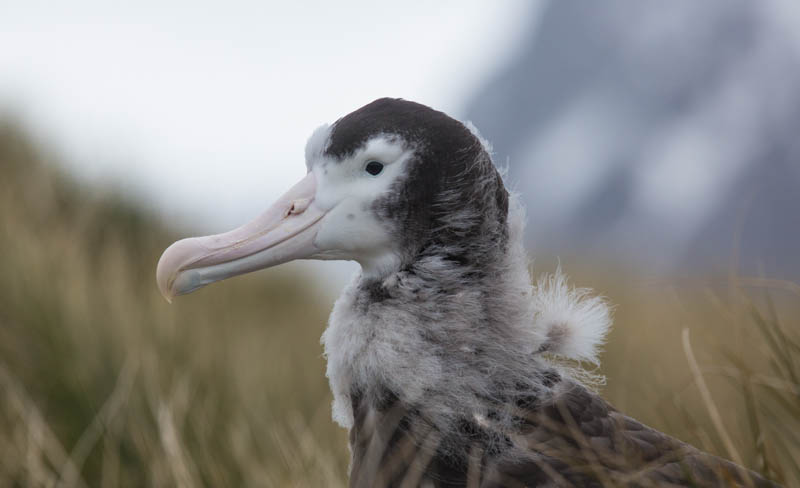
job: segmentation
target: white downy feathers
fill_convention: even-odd
[[[419,264],[413,273],[401,271],[386,278],[382,285],[393,299],[374,302],[365,297],[360,276],[356,276],[337,302],[322,340],[328,361],[327,372],[334,395],[333,419],[348,429],[354,420],[349,396],[355,389],[368,394],[374,385],[388,388],[409,404],[421,402],[436,408],[428,414],[435,423],[445,425],[459,415],[484,415],[486,398],[499,398],[523,388],[545,392],[549,388],[543,385],[542,373],[555,369],[579,382],[581,378],[549,359],[550,355],[581,361],[597,362],[598,350],[611,323],[610,312],[604,300],[590,295],[589,290],[570,288],[562,272],[544,276],[533,286],[523,243],[524,212],[517,197],[511,196],[508,215],[508,247],[503,260],[481,281],[456,283],[457,293],[445,292],[436,283],[453,283],[455,272],[447,268],[453,264],[433,258]]]
[[[570,287],[565,276],[559,268],[554,274],[540,276],[534,288],[532,299],[536,312],[534,327],[542,331],[546,338],[540,350],[569,359],[580,361],[586,361],[599,365],[598,352],[611,325],[610,310],[604,299],[593,295],[591,289]]]

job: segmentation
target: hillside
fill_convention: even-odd
[[[70,182],[56,171],[52,160],[10,123],[0,125],[0,316],[0,486],[49,486],[57,479],[93,486],[280,486],[297,481],[315,487],[345,478],[347,455],[345,434],[330,421],[330,400],[319,341],[328,310],[314,304],[314,285],[292,277],[283,269],[235,280],[183,299],[171,307],[159,295],[155,285],[155,265],[162,250],[177,237],[161,223],[114,196]]]
[[[57,160],[12,123],[0,123],[0,395],[0,486],[52,486],[59,480],[67,486],[333,486],[345,483],[348,458],[345,433],[330,420],[330,398],[319,341],[330,306],[310,279],[297,276],[293,267],[282,267],[220,283],[168,305],[157,293],[154,274],[157,257],[177,236],[161,222],[108,190],[102,191],[72,181],[59,173]],[[576,283],[601,290],[616,306],[616,322],[603,356],[604,394],[616,407],[680,438],[727,457],[739,457],[745,464],[787,484],[800,483],[800,365],[796,359],[800,350],[799,286],[790,282],[721,277],[688,282],[669,277],[644,278],[636,272],[593,262],[562,262]],[[697,384],[706,384],[721,415],[722,428],[713,423]],[[702,370],[692,371],[681,339],[684,328],[690,330],[691,348]]]

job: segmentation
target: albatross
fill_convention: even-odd
[[[167,300],[223,279],[298,259],[351,260],[360,263],[360,270],[337,300],[322,338],[332,392],[334,420],[349,430],[351,487],[661,486],[774,486],[769,481],[733,463],[702,452],[617,411],[587,385],[582,376],[557,358],[594,362],[612,320],[606,302],[583,289],[572,288],[560,272],[532,282],[523,241],[524,212],[518,199],[508,192],[492,160],[490,148],[471,123],[462,123],[423,104],[383,97],[313,132],[305,148],[306,175],[254,221],[226,233],[180,240],[165,250],[157,266],[157,285]]]

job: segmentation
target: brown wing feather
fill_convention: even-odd
[[[598,395],[575,383],[562,380],[559,394],[548,400],[517,402],[515,429],[499,429],[489,420],[481,418],[464,419],[449,432],[442,432],[432,425],[420,409],[406,406],[388,392],[380,402],[371,402],[361,395],[353,395],[354,424],[350,437],[352,454],[351,487],[404,487],[427,486],[452,487],[574,486],[581,487],[632,486],[759,487],[776,486],[758,475],[732,463],[700,451],[676,439],[648,427],[614,409]]]
[[[756,474],[730,462],[700,451],[687,444],[649,427],[617,411],[599,396],[580,385],[572,383],[554,399],[539,408],[519,412],[525,421],[524,426],[514,439],[517,447],[530,453],[527,460],[500,460],[493,470],[506,478],[520,480],[524,486],[529,486],[526,473],[547,467],[559,474],[561,483],[576,486],[687,486],[708,487],[749,486],[758,487],[775,485]]]

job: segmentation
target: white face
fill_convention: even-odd
[[[163,253],[157,268],[157,279],[160,290],[168,300],[177,295],[188,293],[210,283],[296,259],[331,259],[354,260],[362,264],[364,276],[378,276],[397,265],[399,257],[388,223],[380,221],[375,212],[376,202],[387,194],[403,172],[413,153],[397,140],[386,136],[374,137],[342,161],[323,154],[328,141],[330,129],[326,126],[317,130],[309,140],[306,150],[307,175],[256,219],[236,229],[222,234],[184,239],[173,244]]]
[[[374,137],[344,160],[334,160],[322,154],[322,147],[312,147],[323,142],[316,132],[309,141],[307,152],[307,165],[316,178],[317,184],[316,196],[313,204],[326,214],[320,221],[314,244],[320,251],[312,257],[319,259],[332,259],[355,260],[361,264],[365,275],[375,275],[396,264],[398,258],[390,231],[386,223],[379,220],[374,210],[374,203],[386,194],[403,173],[407,162],[412,157],[412,151],[406,148],[398,141],[386,136]]]

